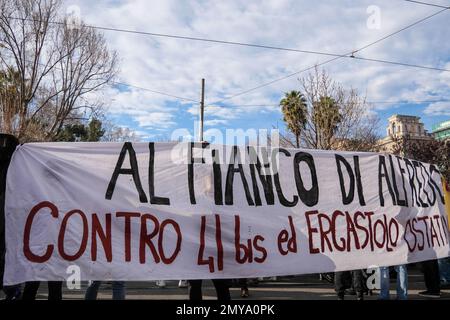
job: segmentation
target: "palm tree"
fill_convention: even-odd
[[[285,97],[281,100],[280,104],[284,118],[284,120],[289,130],[295,135],[296,139],[296,147],[300,149],[300,136],[302,131],[305,127],[307,119],[307,104],[306,100],[304,96],[301,92],[297,91],[291,91],[286,93],[285,92]]]
[[[318,146],[316,147],[327,150],[331,148],[333,139],[338,128],[338,126],[342,120],[342,116],[340,113],[340,106],[334,98],[326,96],[321,96],[319,100],[313,103],[312,110],[312,118],[315,129]]]

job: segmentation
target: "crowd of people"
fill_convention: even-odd
[[[421,262],[417,264],[424,276],[424,282],[426,290],[419,292],[418,295],[426,298],[441,298],[441,289],[450,289],[450,257],[437,260],[432,260]],[[391,271],[395,272],[396,278],[396,300],[408,300],[408,265],[400,265],[391,267],[379,267],[380,300],[390,300],[390,289]],[[356,296],[358,300],[364,300],[364,294],[370,291],[367,287],[367,282],[362,269],[348,272],[336,272],[334,281],[336,293],[339,300],[344,300],[346,292],[350,292]],[[345,277],[351,279],[350,284],[345,285]]]
[[[447,266],[449,257],[441,260],[431,260],[422,262],[418,264],[419,268],[423,273],[426,290],[419,292],[420,296],[428,298],[441,298],[441,288],[448,288],[449,284],[448,271]],[[379,300],[391,300],[390,287],[391,274],[395,272],[396,282],[396,300],[408,300],[408,265],[399,265],[390,267],[380,267],[378,271],[379,273]],[[355,271],[339,272],[335,273],[334,278],[335,291],[339,300],[344,300],[346,292],[356,296],[357,300],[364,300],[364,295],[372,291],[367,287],[367,277],[363,270],[353,270]]]
[[[5,300],[25,300],[27,301],[36,300],[37,294],[41,284],[40,280],[39,281],[27,282],[22,285],[8,286],[4,286],[3,290],[5,294]],[[200,301],[203,299],[202,292],[202,280],[179,280],[178,288],[189,288],[189,300],[194,301]],[[230,289],[233,284],[233,280],[219,279],[212,280],[217,293],[217,298],[222,301],[231,300]],[[47,281],[48,291],[48,299],[53,301],[62,300],[62,293],[63,281]],[[112,281],[111,283],[113,300],[126,300],[126,281]],[[98,293],[103,281],[91,281],[85,293],[85,300],[97,300]],[[249,297],[248,280],[244,278],[235,280],[241,291],[241,297],[245,298]],[[166,281],[160,280],[155,283],[157,287],[162,288],[166,287]]]
[[[333,283],[338,300],[344,300],[346,296],[356,296],[356,300],[364,300],[364,295],[373,294],[372,289],[368,284],[368,275],[365,270],[354,270],[321,275],[321,279]],[[450,289],[450,258],[426,261],[416,264],[423,273],[426,290],[418,293],[419,295],[428,298],[440,298],[442,289]],[[408,300],[408,265],[403,265],[388,267],[382,267],[378,268],[379,282],[379,300],[391,300],[390,283],[394,273],[396,278],[396,300]],[[212,280],[219,301],[226,301],[231,300],[230,289],[233,285],[238,287],[242,298],[251,298],[249,287],[249,283],[256,284],[264,278],[252,279],[241,278],[236,280],[220,279]],[[35,300],[41,283],[36,281],[14,286],[2,287],[7,300]],[[203,280],[179,280],[178,288],[188,288],[189,301],[199,301],[203,300],[202,289]],[[126,281],[112,281],[111,284],[113,300],[126,300]],[[62,300],[62,281],[48,281],[48,300]],[[91,281],[85,293],[84,300],[96,300],[102,281]],[[156,281],[156,286],[160,288],[166,287],[166,281]],[[276,281],[276,276],[269,280]]]

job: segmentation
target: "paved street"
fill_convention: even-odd
[[[289,277],[284,277],[280,278],[276,281],[265,281],[258,284],[250,286],[250,299],[261,300],[336,300],[333,286],[325,281],[321,281],[317,275],[305,275],[305,276]],[[187,289],[179,289],[177,281],[167,281],[167,288],[157,288],[154,282],[131,282],[127,283],[127,299],[144,300],[142,299],[170,300],[174,299],[179,300],[187,299]],[[417,270],[411,270],[409,277],[409,296],[410,300],[425,299],[418,295],[418,292],[424,290],[423,277]],[[63,298],[69,300],[76,300],[83,299],[87,284],[83,282],[81,290],[69,290],[64,287]],[[204,299],[215,299],[215,293],[213,285],[210,281],[204,281]],[[100,299],[111,299],[111,284],[107,282],[102,285],[98,297]],[[43,284],[38,294],[38,299],[46,299],[47,295],[47,289],[45,284]],[[236,287],[231,288],[232,299],[240,299],[240,290]],[[442,290],[442,299],[450,300],[450,290]],[[365,297],[369,300],[377,300],[378,291],[374,291],[374,295]],[[391,285],[391,293],[395,299],[395,284],[392,280]],[[346,296],[346,299],[355,300],[355,296]],[[1,293],[0,297],[3,298]]]

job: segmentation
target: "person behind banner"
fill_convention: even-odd
[[[125,286],[125,282],[123,281],[112,281],[112,299],[115,300],[125,300],[126,296]],[[87,289],[85,295],[85,300],[97,300],[98,291],[102,283],[102,281],[93,281]]]
[[[47,281],[48,289],[48,301],[58,301],[62,300],[62,281]],[[37,293],[39,289],[40,285],[40,281],[34,281],[30,282],[26,282],[25,285],[22,297],[22,300],[27,301],[32,301],[36,300]]]
[[[438,260],[440,276],[441,284],[441,289],[450,289],[450,258],[446,257],[448,258],[443,258]],[[442,181],[443,185],[444,195],[447,214],[449,225],[450,223],[450,183],[448,183],[443,179]]]
[[[249,295],[248,280],[247,278],[241,278],[239,279],[238,280],[238,284],[240,288],[240,294],[242,298],[248,298],[250,294]]]
[[[394,267],[396,272],[396,282],[397,300],[407,300],[408,294],[408,274],[406,265],[400,265]],[[380,293],[379,300],[390,300],[390,276],[389,267],[380,267]]]
[[[217,300],[222,301],[230,301],[231,297],[230,293],[231,281],[226,279],[212,279],[216,292],[217,296]],[[202,280],[189,280],[189,301],[203,301],[202,290]]]
[[[3,291],[5,294],[5,299],[3,300],[9,301],[20,300],[21,298],[22,293],[21,290],[21,285],[15,285],[13,286],[5,286],[3,287]]]
[[[418,293],[419,295],[427,298],[441,298],[440,285],[440,280],[439,267],[438,260],[434,260],[424,261],[419,263],[419,266],[424,275],[426,290]]]
[[[11,158],[14,151],[19,142],[14,136],[4,134],[0,134],[0,287],[6,295],[5,300],[18,300],[21,296],[21,285],[5,286],[3,284],[5,261],[6,246],[5,235],[5,202],[6,180],[7,173]]]
[[[424,275],[424,278],[426,289],[425,291],[419,292],[419,295],[428,298],[432,298],[437,299],[441,297],[441,277],[439,263],[439,259],[424,261],[419,263],[419,266]],[[447,215],[450,214],[448,198],[449,198],[448,185],[443,179],[443,188],[446,206]],[[450,223],[450,220],[447,222]]]
[[[441,289],[450,289],[450,258],[443,258],[438,260],[439,269],[440,275],[440,280],[441,286],[440,284]]]
[[[337,294],[338,300],[345,300],[345,292],[348,287],[352,287],[356,294],[357,300],[364,301],[364,282],[363,284],[364,279],[363,275],[362,270],[355,270],[351,271],[335,272],[334,280],[335,286],[335,290]],[[350,282],[351,282],[350,286],[346,284],[346,279],[351,279]]]

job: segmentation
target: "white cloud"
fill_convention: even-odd
[[[337,2],[333,0],[315,1],[282,0],[250,1],[237,0],[221,1],[195,1],[167,0],[163,1],[133,0],[114,0],[102,1],[74,0],[65,3],[80,5],[83,18],[88,24],[160,33],[220,39],[328,52],[347,53],[435,12],[437,8],[399,1],[369,0],[356,1],[344,0]],[[276,104],[285,90],[299,89],[298,75],[226,101],[222,104],[233,108],[216,106],[214,102],[329,59],[325,57],[307,54],[222,45],[218,44],[111,32],[105,32],[109,46],[118,51],[121,58],[120,81],[196,100],[200,98],[200,78],[206,78],[206,99],[208,107],[205,112],[208,120],[230,120],[247,116],[250,127],[258,112],[278,111],[278,107],[247,108],[238,106],[249,104]],[[430,71],[347,59],[342,59],[326,66],[332,77],[348,86],[356,87],[371,100],[427,100],[450,97],[450,73]],[[449,68],[448,11],[360,52],[358,56]],[[142,127],[165,129],[187,119],[178,113],[189,104],[173,105],[176,99],[129,87],[129,91],[111,89],[105,94],[111,101],[110,112],[117,115],[124,114],[131,116]],[[371,30],[366,27],[367,14],[366,10],[369,5],[379,5],[382,15],[381,30]],[[198,104],[186,110],[195,120],[198,113]],[[374,108],[379,109],[392,108],[384,103]]]
[[[450,116],[450,102],[436,102],[438,103],[433,103],[426,108],[424,112],[429,115],[437,115]]]
[[[212,120],[208,120],[203,123],[205,124],[203,125],[212,127],[220,125],[226,125],[230,122],[228,120],[214,119]]]
[[[140,127],[147,128],[153,128],[157,127],[162,128],[168,128],[173,126],[176,124],[173,120],[172,122],[173,116],[173,115],[167,113],[159,112],[152,112],[144,115],[140,115],[136,117],[137,122],[139,123]]]
[[[235,108],[218,106],[206,106],[204,111],[205,117],[213,117],[223,119],[235,119],[238,117],[238,113]],[[187,111],[194,116],[198,117],[200,111],[198,106],[191,106]]]

